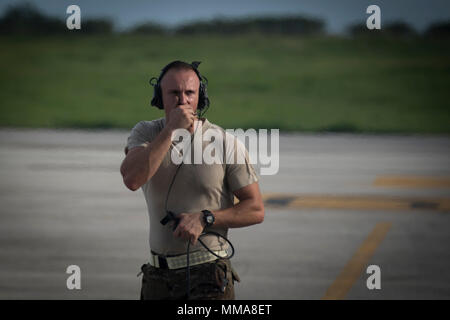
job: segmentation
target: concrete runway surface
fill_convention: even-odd
[[[266,218],[262,224],[245,228],[230,230],[230,240],[235,244],[236,254],[232,262],[243,281],[235,286],[237,299],[450,299],[450,137],[328,134],[318,135],[294,134],[280,136],[280,172],[274,176],[261,176],[260,184],[266,203]],[[142,191],[130,192],[122,183],[119,170],[128,131],[104,131],[0,129],[0,299],[135,299],[139,298],[140,278],[136,276],[148,253],[148,219]],[[81,290],[68,290],[66,269],[70,264],[81,267]],[[381,289],[367,289],[368,265],[379,265]]]

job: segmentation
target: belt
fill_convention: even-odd
[[[176,269],[183,268],[187,266],[186,261],[187,255],[183,254],[171,257],[159,255],[151,251],[150,256],[149,264],[154,267],[158,268],[167,269]],[[207,251],[197,251],[189,255],[189,265],[191,266],[213,261],[219,259],[211,253]],[[227,251],[223,250],[213,250],[214,253],[219,256],[224,258],[228,256]]]

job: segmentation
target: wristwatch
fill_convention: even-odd
[[[202,210],[204,222],[205,222],[205,227],[209,227],[213,225],[215,221],[215,219],[214,215],[211,211],[207,210]]]

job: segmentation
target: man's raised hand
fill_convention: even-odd
[[[187,129],[192,126],[196,117],[195,113],[191,107],[187,105],[179,105],[171,111],[169,117],[170,115],[167,125],[168,127],[173,130],[181,128]]]

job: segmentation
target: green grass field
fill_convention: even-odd
[[[20,38],[0,37],[0,97],[1,109],[0,126],[36,127],[131,128],[136,122],[161,117],[164,113],[148,105],[154,91],[148,84],[148,79],[159,74],[160,69],[171,60],[202,61],[200,71],[209,78],[209,95],[212,103],[207,115],[210,120],[226,128],[277,128],[288,131],[311,131],[427,133],[450,133],[450,41],[415,39],[404,40],[382,39],[307,38],[282,36],[245,35],[238,37],[178,36],[174,37],[109,35],[105,36]]]

